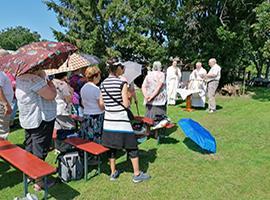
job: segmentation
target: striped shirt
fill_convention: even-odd
[[[128,132],[133,133],[133,130],[130,124],[130,120],[128,118],[127,113],[123,107],[124,106],[122,106],[118,104],[123,102],[122,95],[122,91],[123,87],[126,82],[116,77],[110,76],[106,79],[105,79],[101,85],[101,91],[105,107],[104,127],[104,131],[117,132]],[[111,98],[106,92],[107,91],[114,99]],[[115,100],[119,102],[119,103],[115,102]]]

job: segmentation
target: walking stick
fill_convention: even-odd
[[[140,116],[139,111],[138,104],[137,100],[135,101],[137,112],[138,116]]]

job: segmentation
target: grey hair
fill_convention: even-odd
[[[209,61],[210,62],[214,64],[218,63],[217,62],[215,58],[210,58]]]
[[[155,61],[153,64],[152,71],[161,71],[162,69],[162,65],[160,61]]]

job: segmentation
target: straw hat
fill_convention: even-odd
[[[8,51],[4,49],[0,49],[0,56],[3,56],[9,54],[9,52]]]

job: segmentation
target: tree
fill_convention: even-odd
[[[12,28],[7,28],[1,31],[0,32],[0,47],[5,49],[12,50],[16,50],[22,46],[30,43],[40,41],[40,37],[42,37],[36,32],[31,32],[30,29],[19,26]]]
[[[256,14],[253,10],[263,2],[263,0],[209,0],[205,1],[197,0],[91,0],[59,0],[59,4],[52,0],[44,1],[49,9],[53,10],[57,13],[59,24],[67,29],[66,33],[62,33],[54,30],[57,39],[63,41],[68,41],[78,46],[82,51],[102,57],[120,56],[127,60],[132,60],[153,62],[155,60],[160,60],[164,63],[168,62],[170,56],[178,56],[183,59],[185,63],[193,63],[199,60],[206,64],[209,58],[215,57],[222,68],[224,83],[234,81],[237,77],[237,72],[246,66],[250,65],[253,59],[256,66],[261,66],[262,58],[265,54],[260,53],[266,50],[257,51],[257,47],[262,47],[260,42],[253,33],[253,28],[250,26],[256,22]],[[262,49],[267,49],[270,43],[266,41]],[[257,67],[258,73],[261,69]]]
[[[254,33],[254,35],[258,44],[257,46],[258,46],[257,52],[261,55],[260,60],[262,61],[260,66],[259,66],[261,70],[257,72],[261,72],[256,75],[259,77],[261,76],[263,63],[265,62],[266,66],[265,76],[267,79],[269,75],[270,65],[270,15],[270,1],[266,1],[261,4],[255,9],[256,15],[256,21],[252,26]]]
[[[104,28],[104,9],[106,9],[107,3],[110,1],[106,1],[72,0],[74,1],[66,0],[60,0],[58,4],[54,1],[45,1],[45,3],[49,9],[53,10],[57,15],[58,20],[59,24],[67,29],[66,33],[58,32],[60,31],[53,30],[54,35],[55,35],[57,40],[62,41],[67,41],[74,44],[82,51],[86,53],[90,53],[98,56],[103,57],[106,51],[107,35]]]

